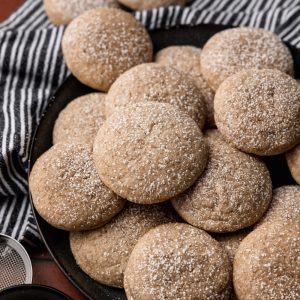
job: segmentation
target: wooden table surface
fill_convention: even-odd
[[[80,293],[69,281],[60,270],[55,263],[46,249],[34,250],[33,249],[29,250],[29,254],[31,258],[33,269],[33,283],[37,284],[41,284],[53,287],[63,292],[75,300],[86,300],[87,298]],[[24,0],[0,0],[0,23],[4,20],[22,4]]]

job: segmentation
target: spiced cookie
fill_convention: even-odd
[[[119,7],[117,0],[84,0],[86,1],[78,0],[44,0],[44,5],[45,11],[49,18],[52,23],[56,25],[65,25],[71,22],[75,18],[84,12],[88,10],[100,7],[115,7],[115,8]]]
[[[29,181],[29,185],[34,205],[39,214],[51,225],[60,229],[69,230],[87,230],[101,226],[107,222],[123,208],[125,201],[108,189],[99,178],[92,159],[92,150],[87,144],[76,144],[58,143],[51,148],[40,157],[35,163],[30,174]]]
[[[69,103],[60,113],[55,123],[53,133],[53,144],[60,142],[78,142],[92,145],[99,128],[105,122],[104,104],[105,94],[101,93],[92,93],[78,98]]]
[[[235,291],[239,299],[252,300],[262,299],[277,300],[295,300],[300,299],[300,259],[300,229],[299,225],[292,223],[288,225],[274,222],[262,225],[247,236],[241,243],[235,256],[234,263],[234,270],[233,274]]]
[[[176,106],[186,113],[195,120],[199,127],[202,128],[205,122],[205,118],[206,112],[205,107],[204,98],[198,88],[185,76],[174,69],[170,67],[161,65],[156,63],[152,63],[148,64],[142,64],[129,70],[120,76],[114,83],[107,94],[106,101],[106,115],[107,117],[117,109],[125,106],[130,103],[149,101],[165,102]]]
[[[224,249],[228,255],[230,261],[233,265],[234,258],[239,246],[242,241],[252,230],[252,228],[246,228],[235,232],[229,233],[218,234],[214,234],[212,235],[221,245]]]
[[[274,189],[273,196],[269,209],[257,225],[261,225],[267,223],[275,222],[280,221],[281,223],[288,222],[296,221],[300,223],[300,186],[296,185],[287,185],[289,186],[284,186]]]
[[[161,50],[156,54],[155,59],[156,62],[161,64],[170,66],[183,73],[190,78],[199,89],[203,95],[203,99],[206,105],[206,122],[208,126],[212,127],[215,125],[214,120],[213,102],[214,98],[214,92],[209,86],[202,76],[201,69],[200,59],[201,49],[191,46],[171,46]]]
[[[257,158],[236,149],[223,140],[217,130],[211,130],[206,132],[205,139],[208,145],[208,162],[205,170],[192,187],[183,193],[172,199],[171,201],[175,209],[184,220],[195,226],[211,232],[232,232],[250,226],[259,220],[268,208],[272,195],[272,182],[267,168],[263,162]]]
[[[235,74],[243,70],[252,68],[263,69],[277,69],[292,76],[294,72],[293,58],[289,50],[278,36],[267,30],[256,28],[234,28],[221,31],[210,38],[204,46],[201,55],[201,70],[204,77],[212,89],[216,90],[223,81],[230,76]]]
[[[84,13],[72,21],[67,28],[62,39],[62,48],[65,60],[67,65],[75,77],[83,83],[95,89],[103,91],[107,91],[111,85],[119,75],[134,66],[152,60],[152,42],[145,28],[130,14],[121,10],[112,8],[97,8]]]
[[[230,77],[223,82],[216,93],[214,103],[216,125],[226,140],[242,151],[259,155],[273,155],[283,153],[295,146],[300,140],[300,88],[297,82],[288,75],[277,70],[258,70],[253,69],[240,72]]]
[[[149,231],[138,241],[131,254],[125,271],[124,280],[124,285],[127,296],[129,300],[138,299],[142,300],[149,299],[228,299],[231,279],[229,259],[219,243],[209,236],[206,232],[183,223],[173,223],[171,224],[161,225]]]
[[[182,192],[192,185],[205,168],[207,160],[207,148],[200,129],[190,117],[174,106],[166,103],[148,101],[127,105],[110,116],[99,130],[94,143],[94,160],[100,177],[106,185],[119,195],[133,202],[144,204],[150,204],[164,201]]]
[[[286,158],[288,166],[292,176],[297,183],[300,184],[300,144],[293,148],[293,149],[286,153]]]
[[[162,6],[179,5],[183,5],[185,4],[187,0],[118,0],[119,2],[128,7],[134,10],[140,10],[151,9]]]
[[[232,233],[214,234],[212,235],[221,245],[228,255],[231,265],[233,265],[234,258],[239,246],[242,241],[252,230],[252,228],[247,228]],[[237,300],[233,287],[232,286],[231,293],[229,299],[232,300]]]
[[[104,226],[93,231],[77,232],[70,233],[70,241],[71,249],[77,263],[82,269],[86,273],[98,282],[112,286],[122,288],[123,286],[123,276],[129,256],[138,240],[141,237],[152,228],[165,223],[171,222],[175,222],[177,218],[176,214],[169,203],[154,205],[144,205],[130,204],[110,222]]]

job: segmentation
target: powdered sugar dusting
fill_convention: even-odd
[[[228,141],[243,151],[260,155],[273,155],[285,152],[298,143],[300,139],[300,88],[296,80],[285,74],[276,70],[256,70],[252,69],[243,71],[230,77],[222,83],[217,92],[215,98],[215,121],[220,131]]]
[[[214,232],[228,232],[235,231],[250,226],[259,220],[267,209],[271,200],[272,194],[272,182],[267,168],[264,163],[257,158],[242,152],[234,148],[223,140],[217,130],[211,130],[206,132],[205,139],[209,147],[209,156],[207,165],[205,170],[195,183],[190,189],[178,196],[172,199],[172,204],[179,214],[189,223],[202,229]]]
[[[207,156],[207,149],[201,131],[193,120],[174,106],[164,103],[147,101],[129,105],[116,111],[104,124],[100,129],[96,137],[94,145],[94,159],[100,176],[107,186],[128,200],[139,203],[152,203],[164,201],[181,192],[190,186],[202,172],[206,164]]]
[[[291,54],[288,49],[283,43],[278,36],[267,30],[255,28],[235,28],[222,31],[214,35],[204,46],[201,55],[201,67],[203,75],[213,89],[216,90],[223,81],[230,76],[240,71],[251,68],[266,69],[277,69],[288,74],[293,75],[293,60]]]
[[[122,212],[112,219],[112,221],[100,228],[92,231],[71,233],[70,238],[71,247],[74,257],[81,268],[90,276],[96,280],[111,286],[123,287],[123,274],[125,270],[129,256],[138,240],[141,237],[150,229],[162,224],[175,221],[178,219],[174,211],[169,203],[154,205],[145,205],[129,204]]]
[[[50,18],[54,23],[58,25],[67,24],[75,18],[86,11],[92,9],[100,7],[115,7],[115,8],[119,7],[117,0],[83,0],[85,1],[79,0],[44,0],[44,4],[46,11]]]
[[[199,90],[203,96],[203,99],[206,105],[206,112],[207,114],[206,119],[208,126],[214,126],[214,113],[213,109],[214,91],[209,87],[207,83],[203,77],[201,72],[201,68],[200,59],[201,49],[191,46],[171,46],[161,50],[156,54],[155,59],[156,62],[165,65],[172,67],[190,78],[199,89]]]
[[[48,222],[56,227],[67,230],[81,230],[90,229],[102,225],[109,220],[123,208],[125,201],[119,197],[107,188],[100,180],[91,157],[92,153],[90,147],[84,144],[68,144],[58,143],[40,157],[34,165],[31,173],[29,182],[34,204],[40,215]]]
[[[168,66],[164,66],[156,63],[150,63],[148,64],[141,64],[127,71],[116,80],[108,92],[106,100],[106,116],[109,116],[113,111],[130,103],[149,101],[167,102],[174,105],[190,115],[196,122],[201,129],[204,125],[206,112],[204,98],[200,91],[190,80],[174,69]]]
[[[159,226],[151,230],[139,240],[130,257],[125,273],[124,285],[128,299],[224,299],[228,299],[230,279],[230,268],[228,258],[226,254],[214,239],[203,231],[186,224],[174,223]]]
[[[119,75],[130,68],[138,64],[152,60],[152,42],[147,32],[141,23],[135,20],[133,16],[121,10],[110,8],[98,8],[87,12],[72,21],[65,31],[62,42],[62,46],[65,60],[72,73],[82,82],[96,89],[107,91],[110,86]]]
[[[270,207],[264,216],[258,224],[259,226],[266,223],[270,223],[278,221],[289,223],[287,222],[298,221],[300,224],[300,186],[294,185],[290,185],[284,186],[278,188],[273,191],[273,196]]]
[[[99,128],[103,124],[105,120],[104,109],[104,104],[105,94],[99,93],[92,93],[78,98],[69,103],[66,108],[61,111],[57,120],[56,120],[53,132],[53,143],[55,144],[59,142],[79,142],[93,145],[94,140]]]
[[[284,223],[273,222],[264,224],[248,235],[242,242],[236,254],[234,262],[234,285],[236,293],[239,299],[257,299],[296,300],[300,299],[300,246],[300,228],[297,222],[288,224]]]

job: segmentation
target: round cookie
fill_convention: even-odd
[[[195,120],[199,127],[202,128],[205,122],[206,109],[203,97],[201,93],[194,83],[188,79],[185,76],[169,66],[165,66],[155,63],[151,63],[147,64],[141,64],[127,71],[118,78],[111,87],[107,95],[105,104],[106,114],[107,117],[112,114],[115,110],[125,106],[130,103],[149,101],[165,102],[176,106],[186,113]]]
[[[252,228],[246,228],[235,232],[223,234],[214,234],[212,235],[221,245],[228,255],[230,261],[233,265],[234,258],[239,246],[242,241],[252,230]]]
[[[300,222],[300,186],[296,185],[287,185],[289,186],[284,186],[274,189],[273,193],[273,197],[269,208],[266,213],[257,225],[259,226],[266,223],[279,222],[283,223],[294,222]]]
[[[171,46],[161,50],[156,54],[155,58],[155,62],[172,67],[190,77],[190,78],[199,89],[203,95],[203,99],[206,105],[206,121],[208,126],[213,127],[215,126],[214,119],[213,103],[214,97],[214,92],[209,86],[202,76],[201,70],[200,59],[201,49],[191,46]]]
[[[45,11],[51,22],[56,25],[65,25],[71,22],[75,18],[84,12],[88,10],[100,7],[115,7],[115,8],[119,7],[117,0],[84,0],[86,1],[78,0],[44,0],[44,5]]]
[[[297,183],[300,184],[300,145],[297,145],[297,146],[288,152],[286,154],[286,158],[288,166],[292,176]]]
[[[230,272],[231,270],[227,254],[218,243],[205,232],[187,224],[179,223],[173,223],[171,224],[161,225],[149,231],[138,241],[131,254],[125,271],[124,280],[124,286],[128,299],[140,299],[138,300],[151,299],[228,299],[230,288],[231,276]]]
[[[232,233],[222,234],[213,234],[213,238],[215,238],[221,245],[226,252],[230,261],[231,265],[233,265],[234,258],[239,246],[242,241],[252,230],[252,228],[245,228],[247,229],[240,230]],[[229,299],[232,300],[237,300],[233,287],[232,286],[231,293]]]
[[[104,104],[105,94],[99,93],[91,93],[77,98],[68,104],[60,113],[55,123],[53,131],[53,144],[60,142],[76,142],[89,144],[93,144],[94,139],[100,127],[105,121]]]
[[[110,222],[104,226],[93,231],[77,232],[70,233],[70,241],[71,249],[77,263],[82,269],[86,273],[98,282],[112,286],[122,288],[123,286],[123,276],[129,256],[138,240],[141,237],[148,231],[156,226],[170,222],[175,222],[177,218],[174,211],[169,203],[154,205],[144,205],[130,204]]]
[[[121,10],[112,8],[97,8],[84,13],[72,21],[67,28],[63,36],[62,42],[62,46],[65,62],[75,77],[83,83],[97,90],[107,91],[111,85],[119,75],[134,66],[152,60],[152,42],[145,28],[130,14]]]
[[[174,208],[184,220],[193,225],[208,231],[221,233],[226,232],[232,232],[250,226],[259,220],[268,208],[272,195],[272,182],[267,168],[263,162],[257,158],[242,152],[232,147],[223,140],[217,130],[211,130],[206,133],[205,139],[209,147],[208,156],[208,162],[205,170],[192,187],[186,191],[171,200]]]
[[[39,214],[51,225],[60,229],[72,231],[73,230],[87,230],[101,226],[107,222],[123,208],[125,201],[108,189],[100,180],[92,159],[92,151],[88,145],[84,144],[72,144],[58,143],[38,158],[33,167],[29,179],[29,185],[34,205]]]
[[[174,106],[164,103],[147,101],[128,105],[118,110],[108,118],[97,134],[94,145],[94,160],[100,176],[104,183],[117,194],[133,202],[144,204],[151,204],[164,201],[182,192],[192,185],[205,168],[207,160],[207,148],[202,134],[199,128],[191,118]]]
[[[204,46],[201,55],[201,70],[204,77],[212,89],[216,90],[223,81],[230,76],[235,74],[240,71],[253,68],[262,69],[276,69],[293,76],[294,70],[293,59],[289,50],[278,36],[269,31],[263,29],[246,27],[248,28],[238,28],[228,29],[220,32],[211,37]]]
[[[234,279],[234,286],[238,299],[253,300],[259,299],[282,300],[295,300],[300,299],[300,238],[300,226],[292,223],[288,225],[275,222],[263,225],[256,229],[245,238],[241,243],[235,256],[233,277]]]
[[[230,77],[223,82],[216,93],[214,101],[215,117],[216,125],[226,140],[242,151],[259,155],[275,155],[285,152],[295,146],[300,141],[300,88],[296,81],[288,75],[276,70],[258,70],[252,69],[240,72]]]
[[[151,9],[156,8],[162,6],[179,5],[183,5],[185,4],[187,0],[118,0],[120,3],[134,10],[140,10]]]

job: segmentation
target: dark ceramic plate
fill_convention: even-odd
[[[100,300],[112,299],[116,300],[127,299],[123,290],[109,287],[98,283],[85,274],[77,265],[71,253],[68,238],[68,233],[64,231],[56,229],[45,222],[38,214],[35,209],[33,209],[38,226],[45,243],[49,251],[60,268],[74,285],[84,294],[91,299],[102,299]],[[60,111],[71,101],[75,98],[93,91],[82,84],[71,75],[62,85],[51,99],[44,115],[35,134],[31,150],[29,171],[39,156],[52,146],[52,130],[56,119]],[[202,26],[190,27],[183,26],[166,30],[158,30],[150,32],[154,45],[155,52],[165,47],[173,45],[192,45],[202,47],[207,40],[214,34],[228,27],[223,26],[203,25]],[[283,156],[274,156],[266,159],[272,178],[274,187],[295,183],[291,177],[287,167]],[[290,47],[295,63],[295,69],[296,77],[300,78],[300,51],[294,48]]]

